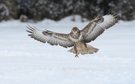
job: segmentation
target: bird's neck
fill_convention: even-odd
[[[77,36],[70,34],[69,37],[70,40],[74,42],[78,42],[82,40],[82,34],[77,35]]]

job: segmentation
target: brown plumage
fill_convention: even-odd
[[[62,46],[66,48],[68,47],[72,47],[72,46],[74,47],[69,50],[69,51],[75,54],[76,58],[79,54],[92,54],[98,51],[98,49],[91,46],[85,43],[88,43],[94,40],[100,35],[107,29],[114,25],[118,20],[116,16],[109,14],[111,15],[107,15],[100,17],[99,16],[89,22],[88,25],[87,25],[81,30],[80,31],[77,27],[73,27],[70,33],[68,34],[56,33],[48,30],[44,31],[41,31],[37,29],[30,26],[28,26],[28,28],[27,32],[31,33],[29,35],[29,36],[41,42],[46,43],[46,42],[52,45],[58,45]]]

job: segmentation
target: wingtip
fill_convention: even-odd
[[[32,26],[28,25],[26,27],[30,30],[32,31],[35,30]]]
[[[120,15],[117,13],[118,12],[113,9],[110,9],[107,15],[111,15],[118,20],[120,19]]]
[[[30,30],[26,30],[27,32],[32,33],[32,31]]]
[[[30,34],[28,34],[28,36],[33,36]]]
[[[27,27],[26,31],[29,33],[33,33],[35,30],[36,29],[29,25],[25,26]]]

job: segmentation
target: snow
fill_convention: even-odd
[[[80,28],[82,28],[89,22],[86,22],[82,23],[78,18],[75,22],[73,22],[69,20],[73,17],[67,17],[62,20],[57,22],[49,20],[45,20],[41,22],[35,23],[22,23],[16,20],[3,22],[0,23],[0,84],[121,84],[135,84],[135,66],[134,68],[135,62],[135,32],[134,34],[135,28],[134,29],[135,23],[135,21],[127,22],[123,22],[121,21],[117,24],[111,28],[107,30],[99,37],[94,41],[90,43],[93,46],[100,49],[98,53],[90,55],[80,55],[80,57],[79,58],[75,58],[73,54],[66,50],[70,50],[59,46],[51,46],[48,44],[44,44],[34,40],[26,35],[29,34],[25,31],[27,25],[31,25],[36,27],[42,30],[48,29],[53,31],[60,32],[68,33],[73,26],[76,26]]]

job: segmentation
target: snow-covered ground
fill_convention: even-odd
[[[45,20],[41,22],[35,23],[22,23],[18,21],[13,21],[1,22],[0,25],[0,84],[135,84],[135,21],[129,22],[121,22],[121,21],[116,25],[106,31],[99,37],[94,41],[90,43],[91,45],[100,49],[98,53],[90,55],[80,55],[80,57],[79,58],[75,58],[73,54],[66,50],[70,50],[59,46],[51,46],[48,44],[44,44],[34,40],[27,36],[26,27],[27,24],[35,26],[40,29],[45,30],[43,29],[48,29],[53,31],[60,32],[68,33],[73,26],[76,26],[80,28],[83,28],[88,22],[83,23],[78,19],[74,22],[70,21],[71,17],[67,17],[60,21],[56,22],[49,20]]]

